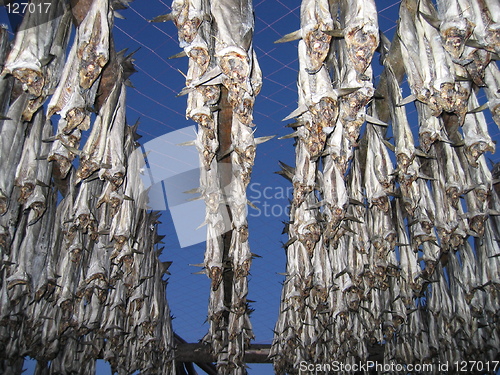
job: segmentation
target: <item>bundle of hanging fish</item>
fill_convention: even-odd
[[[296,166],[282,164],[280,173],[294,184],[294,197],[286,232],[287,269],[271,355],[277,373],[298,373],[301,361],[320,363],[336,360],[347,364],[367,360],[373,344],[384,345],[383,361],[415,364],[465,360],[493,360],[498,357],[500,275],[498,235],[498,194],[493,187],[496,181],[486,164],[485,153],[496,151],[482,110],[489,109],[493,118],[498,124],[498,24],[498,4],[489,1],[445,0],[437,2],[437,10],[428,0],[405,0],[401,3],[398,30],[392,43],[379,33],[374,2],[303,0],[301,8],[301,29],[283,37],[278,43],[299,39],[298,107],[285,120],[295,117],[294,133],[283,138],[296,138]],[[384,69],[377,88],[373,87],[371,61],[377,49]],[[411,91],[410,97],[402,98],[401,87],[405,74]],[[480,90],[484,90],[489,103],[480,106]],[[414,104],[418,120],[406,115]]]
[[[218,369],[222,373],[241,374],[246,372],[243,361],[244,352],[253,336],[247,300],[249,271],[252,258],[248,242],[247,205],[246,190],[254,162],[256,145],[265,139],[254,139],[253,118],[252,114],[255,97],[260,91],[262,80],[261,73],[252,44],[254,21],[252,1],[204,1],[173,0],[171,14],[157,17],[153,21],[173,21],[177,27],[180,46],[189,58],[189,66],[186,78],[186,88],[181,92],[188,95],[186,116],[198,123],[198,135],[194,143],[199,151],[201,168],[199,193],[206,204],[206,216],[207,236],[204,271],[212,281],[208,311],[209,331],[203,341],[211,345],[212,352],[217,356]]]
[[[109,361],[114,372],[126,374],[136,371],[152,374],[173,373],[173,337],[163,275],[167,272],[168,263],[159,262],[161,236],[157,234],[158,214],[147,210],[147,201],[140,174],[144,159],[137,142],[137,128],[126,125],[126,86],[133,69],[131,56],[115,52],[111,33],[114,9],[122,9],[126,2],[95,0],[76,4],[71,9],[64,0],[52,2],[49,15],[27,13],[10,49],[7,30],[0,29],[1,63],[4,69],[0,78],[0,98],[2,118],[0,125],[0,326],[0,372],[8,374],[21,374],[25,355],[37,360],[37,373],[64,373],[87,374],[95,373],[95,361],[100,358]],[[80,149],[81,136],[84,131],[90,131],[85,145]],[[71,32],[75,39],[66,57]],[[57,129],[54,135],[52,121],[57,117]]]

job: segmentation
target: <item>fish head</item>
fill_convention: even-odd
[[[471,35],[475,26],[471,21],[463,17],[457,17],[441,22],[440,31],[443,47],[449,52],[451,56],[457,59],[460,58],[465,47],[465,43]]]
[[[324,32],[318,28],[313,28],[312,30],[306,31],[304,41],[306,45],[306,50],[309,58],[308,65],[308,70],[313,71],[318,71],[321,67],[330,49],[330,44],[332,37]]]
[[[189,58],[193,60],[200,68],[200,76],[204,74],[208,67],[210,63],[211,59],[206,44],[197,44],[193,43],[188,47],[186,48],[186,52]]]
[[[242,84],[247,80],[250,74],[251,68],[247,52],[242,49],[237,47],[227,47],[216,53],[219,60],[219,65],[222,71],[232,82]]]
[[[365,24],[349,28],[345,33],[345,38],[348,55],[356,70],[359,74],[363,74],[371,63],[373,55],[379,44],[379,33],[378,28],[375,24],[367,23]]]
[[[23,68],[22,67],[14,70],[12,73],[21,83],[24,91],[26,91],[31,94],[34,98],[38,97],[42,95],[42,91],[45,84],[45,80],[43,74],[39,69]]]

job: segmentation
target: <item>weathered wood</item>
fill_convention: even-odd
[[[210,346],[200,343],[185,343],[178,343],[175,352],[175,360],[179,362],[193,362],[200,366],[199,363],[210,363],[216,361],[216,357],[210,353]],[[272,363],[272,359],[269,357],[271,346],[271,344],[251,344],[249,348],[245,350],[245,363]],[[370,361],[383,363],[384,345],[374,345],[369,347],[369,352],[370,354],[368,360]]]

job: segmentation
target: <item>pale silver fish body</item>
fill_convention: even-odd
[[[211,14],[216,25],[217,29],[217,33],[215,45],[215,55],[219,66],[222,72],[227,78],[226,86],[230,91],[235,87],[240,86],[246,90],[251,92],[251,87],[248,79],[252,70],[251,43],[254,27],[253,9],[251,1],[247,0],[243,1],[225,0],[224,1],[210,4]],[[239,22],[234,22],[235,18]]]
[[[482,112],[472,113],[466,115],[462,128],[464,137],[465,149],[465,154],[469,163],[474,167],[477,167],[477,159],[485,152],[489,152],[493,153],[495,150],[495,146],[489,134],[486,119]],[[469,105],[469,109],[473,109],[479,106],[476,96],[473,92],[470,94]]]
[[[82,23],[78,26],[76,38],[76,43],[78,43],[77,51],[77,55],[79,59],[78,74],[80,87],[84,89],[89,89],[94,83],[109,59],[110,47],[110,31],[113,25],[113,13],[108,0],[94,0]]]
[[[65,119],[68,123],[66,127],[61,130],[65,133],[71,132],[74,128],[78,127],[82,130],[87,130],[90,125],[90,119],[87,109],[87,104],[85,98],[82,94],[78,82],[78,76],[77,43],[75,42],[70,50],[66,63],[62,72],[60,81],[54,92],[48,105],[47,115],[49,118],[56,113],[60,114],[62,119]]]
[[[42,68],[42,61],[48,58],[57,27],[62,18],[56,15],[63,10],[63,2],[56,2],[49,7],[47,12],[43,11],[27,12],[20,26],[19,32],[17,32],[13,47],[6,61],[3,73],[12,74],[22,82],[24,90],[28,92],[34,97],[39,97],[45,84],[45,73]],[[43,6],[43,1],[37,0],[32,3],[36,6]]]
[[[396,78],[391,69],[388,69],[388,90],[390,98],[390,107],[395,143],[395,150],[398,166],[402,173],[406,173],[408,168],[415,158],[415,149],[413,137],[404,106],[396,106],[402,99],[401,91]]]
[[[476,26],[474,30],[474,37],[485,49],[498,54],[500,49],[500,26],[499,24],[500,20],[498,14],[500,8],[496,1],[486,0],[484,1],[471,1],[471,6],[473,17],[473,21]]]
[[[472,34],[475,25],[472,20],[472,14],[469,0],[463,0],[458,1],[454,0],[441,0],[437,2],[437,8],[441,22],[439,29],[442,40],[444,44],[444,48],[448,51],[453,58],[458,59],[461,57],[465,47],[465,43]]]
[[[340,101],[339,116],[346,131],[351,143],[355,143],[359,135],[359,130],[365,120],[366,106],[374,94],[374,90],[372,80],[372,72],[371,65],[367,66],[363,73],[359,73],[349,57],[347,50],[347,46],[344,40],[338,41],[338,52],[340,63],[340,88],[359,88],[359,89],[342,97]]]
[[[106,140],[106,144],[102,160],[102,162],[111,168],[101,168],[98,173],[99,178],[110,180],[117,189],[122,184],[126,172],[125,163],[124,147],[126,120],[125,116],[126,108],[126,87],[122,83],[116,109],[110,127],[109,135]]]
[[[443,123],[442,118],[433,116],[432,115],[430,108],[426,105],[418,101],[415,102],[418,114],[419,128],[419,142],[424,152],[428,152],[430,149],[433,143],[439,140],[445,140],[446,138],[444,131],[444,127]]]
[[[356,70],[359,74],[363,74],[371,62],[374,53],[379,44],[379,31],[376,5],[374,0],[365,1],[359,0],[352,3],[345,0],[341,2],[341,20],[344,31],[344,35],[347,53]]]
[[[373,125],[369,124],[367,127],[368,151],[367,149],[366,165],[364,173],[366,194],[367,199],[370,205],[375,205],[385,212],[389,211],[387,193],[393,193],[393,173],[394,169],[387,150],[381,139],[381,135],[376,131]]]
[[[417,30],[413,7],[409,1],[405,1],[401,4],[400,11],[400,21],[397,32],[398,36],[401,41],[401,51],[409,84],[413,94],[419,100],[427,104],[431,96],[430,87],[430,73],[426,69],[429,64],[427,53],[422,53],[422,47],[425,47],[425,39],[417,37]],[[435,111],[435,105],[430,107]]]
[[[314,72],[320,69],[328,54],[330,47],[331,36],[324,32],[333,30],[333,20],[329,8],[328,0],[307,0],[301,2],[301,13],[300,11],[301,27],[300,34],[305,44],[307,53],[307,57],[305,61],[305,66],[307,70]]]
[[[486,85],[484,88],[484,90],[488,99],[488,106],[492,115],[494,122],[500,127],[500,72],[496,63],[492,61],[488,65],[485,70],[485,74],[484,79]]]
[[[101,108],[95,119],[91,132],[83,148],[79,167],[77,171],[77,176],[81,179],[85,179],[100,168],[106,151],[107,143],[110,132],[113,125],[113,121],[117,121],[116,125],[123,128],[124,124],[118,122],[124,120],[124,110],[123,103],[119,106],[119,99],[125,100],[125,88],[123,84],[114,86],[110,95],[106,101],[105,105]]]
[[[0,136],[0,169],[2,173],[0,177],[0,214],[4,214],[8,210],[9,199],[14,183],[14,179],[18,163],[22,155],[24,140],[24,135],[27,124],[26,122],[22,122],[21,117],[27,101],[27,95],[23,94],[17,98],[15,102],[10,107],[6,115],[9,119],[3,120],[1,125]]]
[[[15,177],[15,184],[21,188],[21,195],[20,199],[23,204],[32,194],[35,187],[38,167],[40,161],[35,159],[39,156],[42,137],[42,133],[44,122],[43,115],[40,111],[32,122],[29,130],[29,134],[24,143],[21,157],[17,166]]]
[[[37,221],[49,206],[47,204],[51,202],[45,202],[50,191],[50,186],[49,188],[52,172],[52,165],[46,160],[39,160],[38,163],[37,173],[35,187],[33,192],[26,202],[26,207],[32,208],[30,209],[28,226]],[[51,121],[45,121],[42,131],[42,139],[46,139],[52,136],[53,133]],[[39,151],[40,156],[48,155],[51,147],[50,144],[42,144]]]

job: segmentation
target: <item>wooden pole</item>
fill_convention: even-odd
[[[210,354],[210,346],[200,343],[178,343],[175,352],[175,361],[190,362],[200,363],[198,362],[210,363],[216,361],[216,357]],[[245,350],[245,363],[272,363],[272,359],[269,356],[271,344],[250,344],[249,348]],[[374,345],[369,347],[369,356],[368,360],[380,363],[383,363],[384,345]]]

